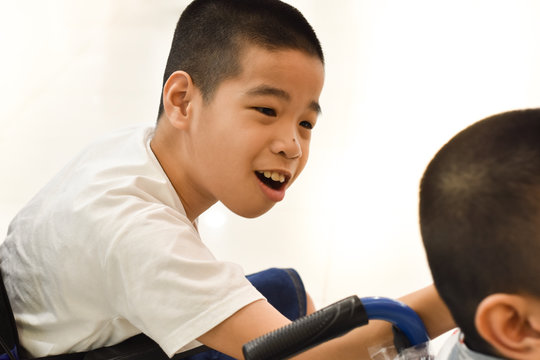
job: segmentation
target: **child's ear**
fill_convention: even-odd
[[[180,129],[186,129],[189,124],[190,110],[190,105],[193,98],[193,94],[195,90],[192,80],[189,74],[183,71],[176,71],[169,77],[164,86],[163,91],[163,105],[166,116],[173,127]]]
[[[500,293],[491,295],[484,299],[478,306],[475,318],[475,323],[478,333],[503,356],[512,359],[540,359],[540,301],[533,297],[509,294],[502,294]]]

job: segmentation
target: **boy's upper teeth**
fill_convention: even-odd
[[[285,181],[285,175],[279,173],[274,171],[260,171],[266,178],[270,178],[274,181],[278,181],[282,183]]]

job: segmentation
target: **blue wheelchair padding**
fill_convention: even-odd
[[[17,349],[15,346],[11,351],[11,355],[12,354],[14,358],[18,360],[19,358],[18,354]],[[11,360],[10,356],[6,353],[2,353],[0,356],[0,360]]]
[[[251,283],[262,295],[266,297],[267,301],[283,315],[292,321],[302,316],[306,315],[307,300],[306,293],[303,283],[297,271],[291,268],[271,268],[252,274],[245,276]]]
[[[365,297],[361,299],[369,320],[383,320],[391,323],[404,333],[410,342],[411,346],[422,344],[430,340],[429,336],[422,321],[416,312],[405,304],[397,300],[381,297]]]

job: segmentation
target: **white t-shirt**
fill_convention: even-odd
[[[156,341],[169,356],[197,345],[194,340],[246,305],[263,297],[246,279],[241,268],[235,264],[218,261],[201,241],[197,229],[188,219],[179,198],[149,146],[154,127],[146,126],[129,129],[111,135],[93,144],[80,154],[41,190],[14,219],[9,228],[7,237],[0,249],[0,265],[18,327],[22,345],[35,357],[86,350],[114,344],[142,332]]]

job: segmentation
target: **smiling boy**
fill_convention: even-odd
[[[238,265],[217,260],[199,238],[196,218],[219,200],[239,216],[257,217],[284,198],[286,190],[300,174],[308,159],[311,131],[320,112],[319,99],[324,79],[324,58],[318,39],[309,24],[295,8],[276,0],[196,0],[187,7],[178,22],[165,72],[163,91],[157,125],[132,128],[111,135],[94,143],[79,155],[33,198],[11,223],[7,238],[0,249],[0,264],[19,330],[22,344],[33,357],[88,350],[115,344],[141,333],[153,339],[169,357],[202,343],[237,358],[242,358],[241,348],[244,343],[290,322],[251,285]],[[369,341],[389,335],[389,328],[369,327],[325,344],[305,354],[302,358],[343,359],[367,356],[366,347]],[[432,336],[448,330],[452,322],[434,289],[430,287],[403,299],[421,314]],[[289,302],[306,301],[302,287],[298,299],[290,298]]]
[[[324,71],[321,59],[293,49],[274,51],[255,46],[247,46],[242,51],[240,66],[243,70],[239,76],[223,81],[214,92],[211,102],[206,104],[203,96],[188,73],[179,70],[170,76],[164,87],[164,104],[165,116],[159,121],[151,147],[181,199],[188,217],[192,221],[219,200],[232,211],[244,217],[256,217],[266,212],[277,202],[284,198],[286,190],[303,170],[308,158],[311,130],[315,125],[320,109],[318,102],[324,79]]]

